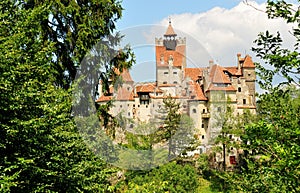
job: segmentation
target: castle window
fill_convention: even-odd
[[[163,84],[167,84],[166,80],[165,82],[164,80]]]
[[[173,74],[177,74],[177,72],[173,72]]]
[[[203,109],[203,113],[205,113],[205,109]]]
[[[246,104],[246,99],[243,99],[243,104]]]
[[[204,124],[202,124],[202,128],[204,128]]]
[[[179,82],[175,81],[174,80],[173,84],[177,84]]]
[[[241,87],[238,87],[238,92],[241,92]]]
[[[122,105],[120,105],[120,108],[122,108]]]
[[[193,113],[196,113],[196,109],[193,109]]]
[[[217,107],[217,111],[220,112],[221,112],[221,107]]]
[[[149,100],[141,100],[141,102],[140,103],[144,105],[148,105],[149,104]],[[146,107],[147,109],[147,106]]]
[[[234,156],[230,156],[230,164],[234,164],[233,165],[237,163],[236,161],[236,157]]]
[[[168,74],[168,72],[164,72],[164,74]]]
[[[202,135],[202,139],[206,138],[204,137],[206,136]]]
[[[248,76],[251,76],[251,73],[248,73]]]
[[[130,112],[128,112],[128,116],[130,116]]]

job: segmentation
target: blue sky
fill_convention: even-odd
[[[131,73],[134,80],[140,82],[151,81],[155,81],[155,64],[154,43],[156,37],[161,37],[168,24],[168,18],[171,17],[173,26],[176,32],[182,31],[181,37],[187,37],[187,57],[192,59],[193,66],[203,67],[208,65],[208,60],[213,60],[217,63],[223,66],[235,66],[237,62],[237,53],[244,55],[249,54],[255,62],[258,61],[251,49],[254,45],[253,42],[259,33],[268,30],[274,33],[281,31],[287,45],[293,45],[289,32],[292,26],[288,26],[281,20],[269,20],[266,14],[257,10],[252,7],[247,5],[240,0],[123,0],[122,4],[124,9],[123,16],[117,23],[117,29],[125,35],[124,44],[128,43],[133,47],[137,58],[137,62],[132,69]],[[254,1],[248,0],[250,4],[259,9],[264,9],[266,0],[258,0]],[[159,29],[152,25],[160,25]],[[296,0],[287,0],[291,2],[296,2]]]
[[[231,8],[236,5],[241,1],[239,0],[123,0],[122,5],[124,9],[122,19],[118,23],[119,30],[121,29],[137,25],[148,24],[155,24],[162,20],[162,19],[174,14],[191,13],[195,13],[204,12],[217,6],[227,8]]]

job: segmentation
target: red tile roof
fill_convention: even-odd
[[[238,68],[236,67],[223,67],[232,75],[236,75],[237,71],[238,73]]]
[[[226,69],[218,65],[213,65],[210,70],[210,76],[212,83],[218,83],[231,84],[231,82],[228,77],[224,74],[224,71],[226,71]]]
[[[142,92],[153,93],[157,92],[155,93],[162,93],[164,92],[160,89],[156,87],[156,83],[147,83],[140,85],[136,86],[136,92]]]
[[[185,78],[189,77],[194,81],[198,80],[201,75],[202,77],[203,73],[203,69],[199,68],[185,68],[184,74]]]
[[[121,76],[120,74],[120,73],[119,69],[114,69],[115,73],[118,75],[119,75],[123,78],[121,79],[125,82],[134,82],[132,79],[132,78],[128,70],[129,69],[123,69],[122,74],[121,72]]]
[[[189,84],[189,88],[191,92],[192,90],[191,95],[192,96],[193,96],[195,97],[191,99],[196,100],[207,100],[207,99],[204,94],[199,84],[193,81],[190,81]]]
[[[173,66],[178,67],[182,67],[180,66],[184,65],[185,57],[185,46],[183,45],[179,46],[177,46],[175,51],[173,50],[166,50],[166,47],[162,46],[156,46],[156,63],[158,67],[161,66],[168,66],[168,62],[171,55],[173,58]],[[161,57],[163,57],[163,63],[161,63]]]
[[[255,68],[255,66],[252,60],[251,56],[247,55],[246,55],[244,59],[243,67],[248,68]]]
[[[240,69],[237,68],[239,67],[224,67],[231,75],[236,76],[241,76],[242,74],[242,70]]]
[[[112,96],[106,96],[102,95],[101,97],[96,100],[96,102],[106,102],[111,100],[112,98]]]
[[[113,87],[110,88],[111,92],[114,96],[107,96],[103,95],[96,100],[96,102],[106,102],[112,99],[119,100],[119,101],[134,100],[134,96],[133,89],[122,87],[118,88],[117,93],[115,93]]]

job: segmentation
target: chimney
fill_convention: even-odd
[[[213,60],[209,60],[209,68],[211,69],[214,64],[214,61]]]
[[[242,69],[241,68],[241,62],[240,64],[241,54],[239,53],[237,54],[237,58],[238,62],[237,60],[238,64],[238,70]]]

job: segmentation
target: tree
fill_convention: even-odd
[[[1,136],[0,143],[0,192],[75,192],[79,191],[96,192],[108,192],[110,187],[109,177],[116,169],[107,167],[103,160],[95,156],[92,152],[88,150],[77,130],[71,115],[71,90],[68,90],[73,80],[80,61],[95,42],[112,32],[115,19],[120,17],[121,9],[120,4],[113,1],[35,1],[31,0],[23,1],[4,0],[0,2],[0,37],[0,48],[1,52],[0,61],[0,87],[1,91],[0,114],[0,132]],[[106,66],[117,65],[118,60],[124,59],[122,54]]]
[[[128,183],[126,192],[168,192],[195,192],[199,185],[198,177],[195,169],[191,166],[187,164],[183,166],[178,164],[175,162],[171,162],[149,171],[145,171],[140,173],[136,172],[132,173],[129,172],[127,176]],[[126,186],[121,187],[126,189]]]
[[[300,110],[300,92],[294,88],[287,88],[284,90],[275,90],[268,94],[261,95],[258,105],[259,120],[245,127],[245,133],[242,137],[242,140],[246,143],[242,146],[245,151],[244,159],[246,163],[242,168],[241,173],[236,173],[233,175],[228,175],[227,179],[230,184],[234,183],[234,189],[245,192],[299,192],[299,158],[300,148],[299,144],[300,122],[299,118]]]
[[[155,134],[158,141],[168,141],[168,156],[170,160],[184,151],[183,150],[189,147],[193,139],[194,125],[192,119],[187,116],[180,113],[180,103],[176,102],[176,100],[170,96],[163,99],[163,107],[160,111],[161,116],[158,119],[161,125]]]
[[[299,88],[299,42],[300,28],[299,17],[300,11],[284,1],[269,1],[267,5],[267,13],[270,18],[284,18],[286,22],[295,24],[293,30],[289,33],[295,38],[295,42],[291,50],[282,47],[283,40],[279,33],[273,35],[268,32],[259,34],[258,39],[254,42],[258,45],[252,50],[272,68],[268,69],[263,65],[257,64],[260,79],[259,83],[261,87],[267,90],[266,94],[261,94],[257,103],[258,120],[245,126],[245,133],[242,137],[244,144],[243,148],[245,151],[244,157],[245,163],[240,173],[228,173],[225,178],[228,184],[235,184],[229,188],[239,191],[248,192],[299,192],[299,164],[300,146],[299,142],[300,126],[300,122],[299,118],[300,110],[299,101],[300,97]],[[274,86],[272,81],[276,78],[275,74],[280,74],[284,78],[279,85]]]
[[[270,68],[266,68],[265,66],[258,63],[256,65],[260,79],[258,82],[262,88],[268,90],[273,88],[273,82],[274,78],[279,78],[275,76],[279,74],[279,75],[285,79],[280,84],[293,83],[299,86],[300,84],[300,58],[299,54],[300,32],[300,12],[299,8],[295,9],[293,5],[289,4],[282,0],[274,1],[268,0],[266,13],[270,19],[278,18],[282,18],[288,23],[294,24],[290,34],[294,37],[295,41],[292,49],[290,50],[282,47],[283,40],[278,31],[276,35],[271,34],[267,31],[258,35],[258,39],[254,41],[258,47],[253,47],[252,49],[256,54],[257,57],[262,59]]]
[[[44,1],[27,0],[23,1],[12,1],[12,3],[20,9],[31,11],[38,7],[44,6],[44,10],[43,14],[36,18],[40,23],[41,41],[54,43],[52,62],[56,64],[54,67],[57,71],[56,78],[56,83],[65,88],[68,88],[75,77],[78,67],[86,54],[94,45],[105,37],[109,36],[115,29],[115,22],[122,16],[122,8],[120,2],[115,0],[108,1],[102,0],[90,1],[76,0],[52,1],[48,0]],[[114,42],[106,42],[113,44],[117,43],[118,39],[117,37]]]

